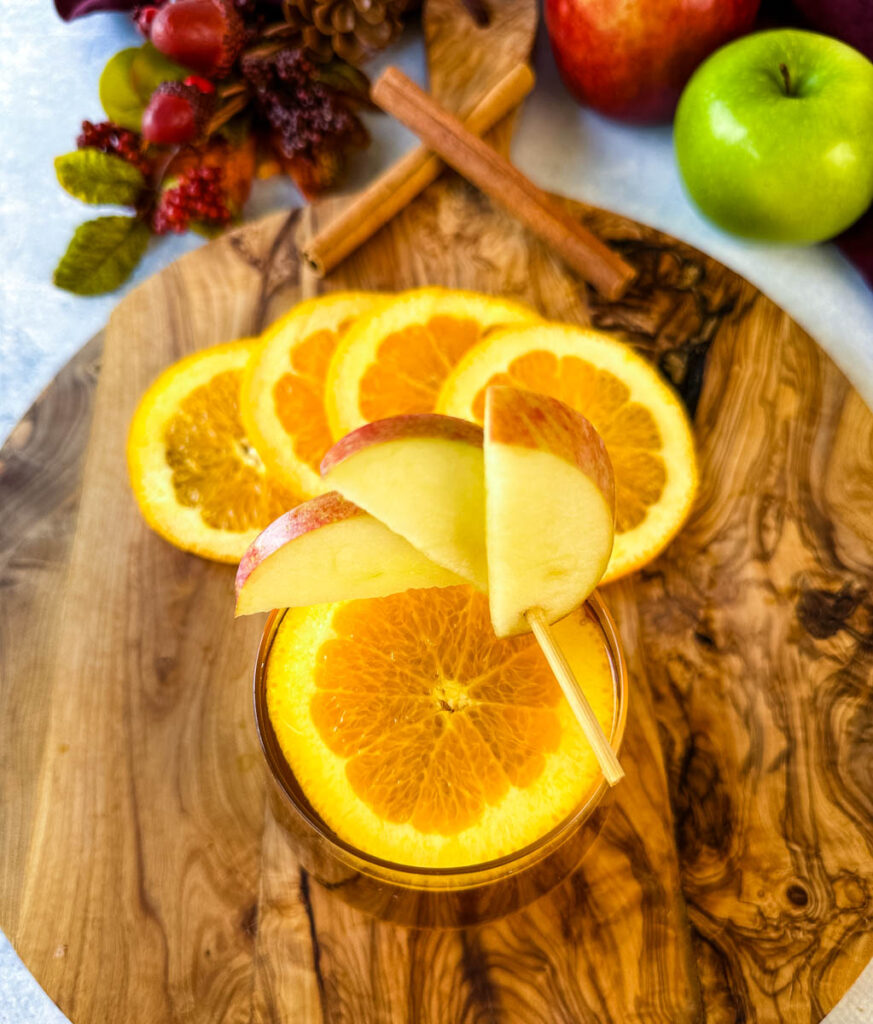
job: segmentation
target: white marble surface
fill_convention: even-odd
[[[64,26],[56,17],[50,0],[1,0],[0,7],[0,114],[5,131],[0,157],[0,432],[2,439],[60,367],[104,323],[119,294],[85,300],[52,288],[50,274],[75,225],[96,212],[68,197],[55,183],[52,158],[72,148],[81,118],[101,119],[95,82],[105,60],[121,46],[134,44],[139,38],[123,16],[98,15]],[[669,128],[626,128],[579,109],[563,91],[552,70],[547,45],[540,38],[535,59],[540,81],[521,118],[513,153],[516,163],[541,185],[623,213],[663,229],[705,250],[753,281],[804,325],[839,363],[869,403],[873,406],[873,296],[833,246],[799,249],[752,245],[723,235],[700,218],[684,198],[674,165]],[[0,933],[0,1024],[62,1024],[66,1020],[39,988]],[[360,163],[356,178],[362,182],[412,143],[410,135],[382,117],[369,119],[377,143]],[[873,965],[828,1018],[828,1024],[869,1024],[873,1019]],[[191,235],[156,241],[128,288],[201,242]],[[300,199],[289,183],[260,184],[249,208],[253,214],[297,203]],[[417,79],[424,77],[419,41],[411,39],[389,56]]]

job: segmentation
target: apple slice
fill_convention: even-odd
[[[350,599],[380,597],[409,589],[458,585],[467,581],[431,561],[400,536],[337,493],[329,492],[303,503],[275,520],[251,544],[240,563],[236,578],[236,616],[289,607],[305,606]]]
[[[614,527],[614,484],[612,467],[603,440],[585,417],[554,398],[510,387],[492,386],[486,392],[484,457],[486,488],[486,525],[490,609],[493,627],[499,637],[530,630],[524,614],[532,608],[540,608],[547,623],[562,618],[585,600],[603,576],[612,550]]]
[[[392,417],[368,423],[345,436],[326,453],[320,469],[332,488],[373,515],[435,562],[483,590],[487,589],[487,562],[485,548],[485,506],[482,429],[467,421],[436,414],[417,414]]]

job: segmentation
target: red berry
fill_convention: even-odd
[[[165,55],[204,76],[221,78],[228,73],[242,50],[244,42],[244,27],[242,19],[230,0],[176,0],[161,7],[151,23],[150,38],[154,46]]]
[[[82,130],[77,139],[78,149],[91,148],[115,155],[139,168],[143,174],[148,175],[150,171],[150,162],[140,148],[140,136],[111,122],[103,122],[95,124],[87,120],[82,122]]]
[[[196,88],[202,93],[207,94],[211,94],[215,92],[215,87],[213,83],[207,79],[197,75],[192,75],[187,77],[183,80],[183,84],[187,86],[192,86]]]
[[[147,141],[159,145],[182,144],[193,141],[201,136],[214,106],[214,98],[203,93],[197,88],[177,82],[166,82],[157,88],[152,95],[142,117],[142,134]]]
[[[221,169],[213,166],[203,166],[189,169],[182,174],[177,183],[163,193],[154,214],[152,225],[155,232],[161,235],[170,231],[180,233],[186,230],[192,221],[201,222],[223,226],[230,221],[231,215],[222,186],[223,176]]]

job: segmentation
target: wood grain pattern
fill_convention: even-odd
[[[460,180],[447,176],[323,283],[299,268],[294,241],[331,215],[329,206],[266,218],[187,256],[125,298],[111,320],[96,394],[98,339],[69,366],[20,425],[0,454],[0,780],[0,923],[42,985],[76,1024],[194,1022],[389,1022],[535,1024],[819,1021],[873,954],[873,416],[829,360],[787,316],[742,279],[687,246],[620,217],[567,202],[570,209],[641,271],[637,284],[619,305],[588,293],[542,245]],[[303,295],[345,287],[402,288],[427,283],[482,289],[531,302],[548,316],[611,330],[649,356],[675,384],[693,412],[703,475],[700,498],[687,528],[656,564],[605,592],[624,638],[633,688],[622,783],[601,837],[565,885],[509,919],[458,932],[408,930],[377,922],[343,904],[302,870],[271,808],[251,719],[249,678],[261,623],[232,620],[232,570],[177,552],[144,528],[128,492],[123,452],[128,419],[143,388],[167,363],[196,348],[257,331]]]
[[[50,706],[46,698],[46,682],[51,674],[59,605],[79,503],[82,461],[91,422],[94,389],[103,342],[102,333],[85,346],[46,390],[9,437],[0,452],[0,502],[2,525],[0,532],[0,608],[0,721],[7,724],[0,749],[0,791],[3,812],[0,849],[0,903],[5,927],[13,931],[20,907],[20,884],[29,847],[37,778]]]
[[[240,924],[244,910],[257,901],[256,872],[263,802],[244,686],[223,687],[224,678],[243,679],[249,666],[245,641],[222,625],[232,580],[227,570],[195,559],[168,559],[158,538],[125,527],[137,513],[129,495],[123,452],[127,420],[144,383],[160,370],[169,347],[192,345],[193,333],[182,313],[179,274],[170,274],[164,314],[140,322],[141,345],[114,344],[109,330],[82,481],[82,494],[46,699],[52,707],[40,772],[16,938],[32,970],[74,1020],[187,1020],[207,1005],[218,1020],[251,992],[251,937]],[[234,320],[235,299],[202,305],[202,327],[216,342],[226,329],[240,334],[244,323]],[[207,645],[197,623],[208,623],[212,638]],[[129,337],[121,307],[119,338]],[[101,965],[99,985],[88,964]]]
[[[873,827],[870,810],[873,715],[871,711],[871,525],[873,521],[870,450],[871,416],[860,408],[835,366],[815,346],[799,345],[789,318],[745,287],[738,300],[750,310],[742,322],[728,322],[707,371],[697,416],[703,483],[695,517],[665,558],[639,582],[645,633],[660,668],[654,685],[662,698],[677,820],[677,836],[691,923],[708,952],[704,986],[727,984],[741,1013],[750,1018],[762,996],[771,1002],[770,1020],[786,1019],[804,1001],[819,1018],[833,1002],[848,962],[864,963],[873,953],[870,882]],[[846,411],[854,422],[855,456],[838,474],[851,493],[827,495],[826,484],[845,441]],[[755,374],[738,373],[736,368],[755,366]]]
[[[629,339],[671,373],[693,406],[703,474],[701,497],[687,529],[656,564],[606,592],[627,646],[634,691],[625,762],[629,773],[599,841],[564,887],[508,920],[460,932],[416,932],[378,923],[345,906],[302,872],[266,802],[248,707],[248,676],[259,624],[230,624],[231,571],[176,552],[144,529],[125,488],[122,451],[127,418],[146,380],[183,351],[254,329],[313,286],[293,258],[293,233],[320,213],[269,218],[182,260],[126,299],[110,323],[63,615],[51,601],[70,535],[83,436],[65,425],[87,422],[88,375],[65,374],[4,451],[0,484],[20,505],[4,536],[4,706],[24,709],[3,719],[4,775],[18,825],[2,829],[2,924],[42,984],[77,1023],[106,1020],[497,1021],[781,1021],[821,1019],[871,956],[871,751],[873,418],[833,365],[791,320],[744,281],[688,248],[610,214],[573,207],[643,270],[641,285],[617,308],[587,297],[539,245],[455,178],[437,185],[326,285],[467,284],[533,301],[548,315],[590,320]],[[25,612],[59,655],[53,669],[38,670],[51,689],[33,690],[33,644],[13,642]],[[31,570],[57,509],[64,509],[51,588]],[[39,790],[23,798],[39,764]],[[34,451],[18,456],[29,430]]]
[[[527,0],[490,0],[484,5],[487,16],[480,25],[471,15],[463,0],[431,0],[426,4],[423,22],[431,93],[447,109],[458,112],[470,99],[484,94],[520,61],[526,60],[532,49],[537,23],[537,6]]]

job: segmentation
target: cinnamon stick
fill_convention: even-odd
[[[448,164],[515,216],[559,253],[571,267],[608,299],[619,299],[636,275],[636,271],[619,256],[566,212],[546,193],[535,185],[511,164],[483,141],[469,132],[459,120],[450,114],[397,69],[390,67],[382,74],[370,91],[373,101],[413,131]]]
[[[344,212],[303,246],[300,252],[317,276],[323,276],[367,240],[438,177],[446,165],[425,146],[420,146],[404,156],[380,176],[348,206]],[[465,128],[475,135],[484,134],[520,103],[533,87],[535,76],[527,64],[519,64],[509,72],[485,94],[469,105],[464,121]]]

